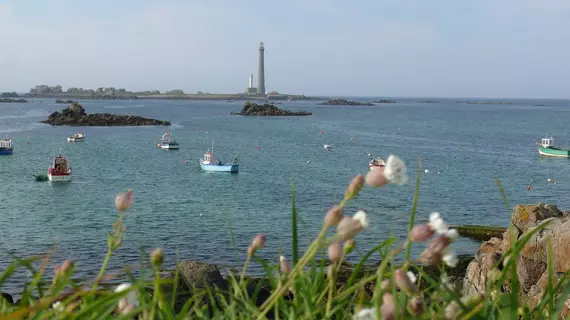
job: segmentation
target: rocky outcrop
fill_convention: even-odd
[[[0,103],[28,103],[28,101],[24,99],[18,99],[4,98],[0,98]]]
[[[521,299],[532,308],[538,304],[546,288],[548,276],[547,269],[548,238],[552,244],[553,262],[553,272],[555,276],[567,272],[570,268],[570,218],[567,214],[560,211],[555,205],[545,204],[535,205],[516,205],[510,219],[514,229],[513,236],[516,241],[528,235],[540,225],[545,224],[544,228],[532,236],[522,249],[516,259],[517,275],[521,288]],[[507,252],[512,246],[509,232],[507,231],[500,237],[496,237],[484,242],[478,250],[473,261],[469,264],[462,286],[462,294],[466,295],[477,292],[484,293],[489,271],[495,267],[502,268],[502,265],[497,265],[503,254]]]
[[[56,99],[55,103],[58,104],[73,104],[77,102],[70,100],[62,100]]]
[[[378,100],[372,101],[375,103],[397,103],[397,101],[385,99],[381,99],[383,100]]]
[[[373,104],[374,103],[353,101],[344,99],[336,99],[332,100],[329,100],[325,102],[319,103],[319,105],[341,105],[360,106],[371,106],[375,105]]]
[[[40,122],[55,125],[86,126],[138,126],[161,125],[172,125],[167,121],[157,120],[138,116],[120,115],[115,115],[106,113],[102,114],[87,114],[82,106],[75,102],[61,111],[57,111],[49,115],[48,119]]]
[[[502,237],[503,234],[507,229],[504,227],[482,226],[476,225],[464,225],[460,226],[450,226],[457,230],[460,236],[469,238],[475,240],[481,241],[485,241],[489,240],[494,237]]]
[[[232,112],[231,114],[235,115],[252,116],[307,116],[313,113],[302,111],[290,111],[283,109],[279,108],[272,103],[266,103],[262,104],[250,103],[248,100],[240,112]]]

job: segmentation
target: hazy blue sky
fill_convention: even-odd
[[[26,91],[36,83],[91,88],[102,86],[124,87],[128,89],[182,89],[188,92],[202,91],[232,93],[245,91],[249,72],[253,72],[257,83],[257,51],[260,40],[264,41],[266,49],[266,89],[280,92],[331,95],[504,97],[570,97],[570,0],[363,0],[353,1],[321,0],[286,1],[140,0],[0,0],[0,91]]]

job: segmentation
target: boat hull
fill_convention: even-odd
[[[235,164],[202,164],[201,162],[201,168],[206,171],[221,172],[226,172],[237,173],[239,170],[239,165]]]
[[[569,158],[570,156],[570,150],[566,149],[554,148],[544,148],[539,146],[538,149],[539,154],[545,156],[555,157],[564,158]]]
[[[179,149],[179,145],[160,145],[160,148],[164,150],[177,150]]]
[[[52,182],[70,182],[71,180],[71,175],[53,175],[48,173],[48,180]]]
[[[13,148],[4,148],[0,149],[0,155],[11,155],[13,152]]]
[[[67,140],[69,142],[84,142],[84,138],[76,138],[68,137]]]

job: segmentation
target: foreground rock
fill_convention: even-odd
[[[55,125],[86,126],[138,126],[161,125],[171,125],[171,122],[166,121],[151,119],[138,116],[120,115],[115,115],[106,113],[102,114],[87,114],[84,108],[79,104],[74,102],[68,107],[59,112],[57,111],[51,114],[48,119],[40,122]]]
[[[16,99],[4,98],[0,98],[0,103],[28,103],[28,101],[24,99]]]
[[[309,112],[301,111],[296,112],[278,108],[278,107],[271,103],[265,103],[261,105],[254,103],[250,103],[249,101],[244,104],[244,106],[240,112],[232,112],[231,114],[235,115],[252,116],[307,116],[313,114]]]
[[[514,239],[520,240],[542,223],[548,223],[545,228],[533,235],[516,258],[517,272],[523,302],[527,304],[532,308],[537,305],[546,289],[548,276],[547,267],[547,238],[551,239],[553,258],[553,271],[556,282],[558,275],[566,273],[570,268],[570,219],[567,214],[560,211],[555,205],[545,204],[535,205],[518,205],[514,208],[511,218],[511,222],[514,227]],[[509,231],[507,231],[500,237],[495,237],[483,243],[476,253],[475,258],[468,266],[462,289],[463,295],[479,292],[484,293],[486,285],[488,273],[497,263],[504,253],[508,251],[511,247]]]
[[[321,105],[342,105],[361,106],[371,106],[375,105],[373,103],[363,102],[354,101],[342,99],[333,99],[335,100],[331,100],[324,102],[318,104]]]

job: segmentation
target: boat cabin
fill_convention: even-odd
[[[65,157],[59,156],[55,158],[53,162],[53,172],[56,173],[67,173],[69,170],[67,160]]]
[[[541,147],[545,148],[554,147],[554,144],[552,136],[551,138],[542,138],[541,143]]]
[[[171,133],[167,132],[162,135],[162,142],[165,143],[169,143],[173,142],[172,135]]]
[[[208,152],[205,153],[203,158],[202,161],[205,164],[216,164],[217,162],[217,161],[214,154],[213,153],[208,151]]]
[[[3,148],[8,149],[12,148],[12,141],[10,139],[6,138],[0,141],[0,148]]]

